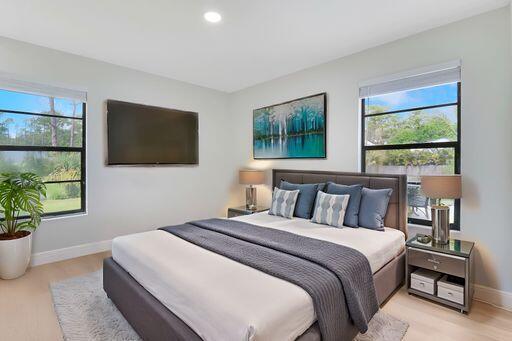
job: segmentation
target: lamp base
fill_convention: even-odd
[[[246,205],[247,209],[251,210],[255,210],[257,206],[257,192],[256,188],[251,185],[251,186],[246,188]]]
[[[439,205],[435,205],[431,207],[432,225],[432,234],[433,242],[437,244],[448,244],[450,237],[449,211],[450,210],[448,206]]]

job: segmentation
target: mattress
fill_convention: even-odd
[[[313,324],[316,318],[311,298],[302,288],[189,243],[164,231],[157,230],[115,238],[112,247],[112,257],[139,283],[165,306],[181,319],[204,340],[294,340]],[[387,229],[383,232],[352,228],[337,229],[312,223],[304,219],[288,219],[272,216],[264,212],[248,216],[238,217],[234,219],[329,241],[352,247],[360,251],[369,259],[373,273],[403,251],[405,241],[403,233],[393,229]]]

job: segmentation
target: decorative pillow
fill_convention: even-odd
[[[296,205],[295,207],[294,216],[306,219],[311,219],[311,212],[313,208],[318,190],[322,189],[324,184],[299,184],[291,183],[281,180],[279,188],[285,190],[299,190],[299,193]]]
[[[296,204],[299,192],[299,190],[288,191],[279,189],[275,186],[272,198],[272,202],[269,210],[269,214],[288,218],[292,218]]]
[[[349,200],[349,195],[339,195],[329,194],[319,191],[317,195],[315,206],[313,213],[313,217],[311,220],[312,222],[322,224],[328,225],[336,227],[343,227],[345,213]]]
[[[378,189],[378,190],[363,188],[362,193],[361,203],[359,211],[359,226],[365,228],[383,231],[384,229],[384,219],[392,192],[392,189]]]
[[[363,186],[359,184],[353,185],[348,186],[348,185],[337,184],[332,182],[328,182],[326,186],[325,192],[329,194],[342,195],[350,195],[349,200],[345,215],[344,224],[346,226],[354,227],[354,228],[358,227],[359,219],[359,213],[361,198],[361,193]]]

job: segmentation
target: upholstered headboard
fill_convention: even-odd
[[[373,189],[391,188],[393,191],[385,218],[385,226],[398,229],[405,233],[407,239],[407,177],[404,175],[378,174],[325,171],[293,170],[278,169],[273,169],[272,174],[272,188],[279,186],[280,181],[283,180],[294,183],[324,183],[330,181],[340,184],[348,185],[361,184],[365,187]]]

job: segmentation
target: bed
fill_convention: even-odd
[[[314,309],[307,293],[297,286],[196,246],[162,231],[152,231],[118,238],[113,241],[113,257],[104,261],[104,288],[110,298],[142,338],[146,340],[298,340],[303,341],[320,340]],[[370,264],[379,305],[383,303],[404,282],[404,245],[407,234],[406,211],[406,176],[317,171],[277,170],[273,172],[273,186],[284,180],[296,183],[315,183],[331,181],[343,184],[361,184],[369,188],[392,188],[393,192],[385,219],[386,232],[346,228],[342,229],[328,228],[300,218],[288,219],[269,215],[264,212],[234,219],[256,225],[294,233],[351,247],[359,251],[366,256]],[[355,336],[358,331],[354,329],[351,333]]]

